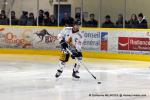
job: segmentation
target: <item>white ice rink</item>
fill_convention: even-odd
[[[71,60],[67,65],[60,79],[56,80],[54,76],[56,72],[58,60],[58,57],[50,56],[43,56],[13,55],[0,55],[0,100],[150,100],[150,69],[148,69],[150,62],[128,61],[115,60],[97,59],[84,59],[84,63],[89,69],[102,83],[101,85],[97,84],[96,82],[85,69],[81,67],[79,75],[80,75],[81,79],[77,81],[73,80],[71,75],[72,71],[73,61]]]

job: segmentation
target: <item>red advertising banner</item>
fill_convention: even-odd
[[[129,44],[129,49],[132,50],[145,51],[150,51],[150,39],[148,38],[129,38],[129,42],[130,46]]]
[[[143,51],[150,51],[150,39],[149,38],[145,38],[133,37],[119,37],[118,42],[118,50],[128,50]]]

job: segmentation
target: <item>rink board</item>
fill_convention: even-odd
[[[84,37],[83,50],[84,57],[101,58],[116,59],[135,60],[150,61],[150,55],[149,57],[150,51],[150,30],[148,29],[115,29],[95,28],[81,28],[81,33],[85,35],[82,36]],[[23,26],[0,26],[0,53],[3,54],[16,54],[45,55],[54,55],[58,56],[60,53],[59,48],[60,50],[60,47],[57,39],[57,35],[63,27],[51,27]],[[44,33],[43,40],[42,37],[38,35],[40,33]]]
[[[120,54],[110,53],[94,52],[83,52],[83,56],[88,58],[92,58],[105,59],[116,59],[127,60],[131,60],[146,61],[150,61],[150,57],[148,55],[144,55],[130,54]],[[29,50],[25,49],[27,50],[19,49],[0,49],[0,54],[20,54],[35,55],[46,55],[59,56],[61,52],[58,50]]]

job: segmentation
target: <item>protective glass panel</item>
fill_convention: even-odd
[[[100,15],[101,15],[100,19],[101,17],[101,27],[106,28],[115,28],[113,27],[118,28],[122,28],[126,26],[125,23],[125,21],[123,20],[125,13],[124,14],[125,8],[125,3],[124,1],[126,0],[101,0],[101,5],[100,3],[101,10]]]
[[[12,3],[11,8],[12,6],[11,15],[11,24],[14,25],[26,25],[33,26],[37,24],[36,18],[37,16],[37,0],[12,0]]]

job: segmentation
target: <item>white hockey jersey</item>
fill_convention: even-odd
[[[74,27],[65,27],[58,35],[58,39],[60,42],[63,38],[65,41],[69,41],[67,40],[71,38],[73,40],[71,40],[73,45],[74,45],[78,52],[81,52],[82,50],[82,44],[84,40],[83,38],[83,34],[79,33],[81,32],[79,31],[75,33],[72,32],[72,28]]]

